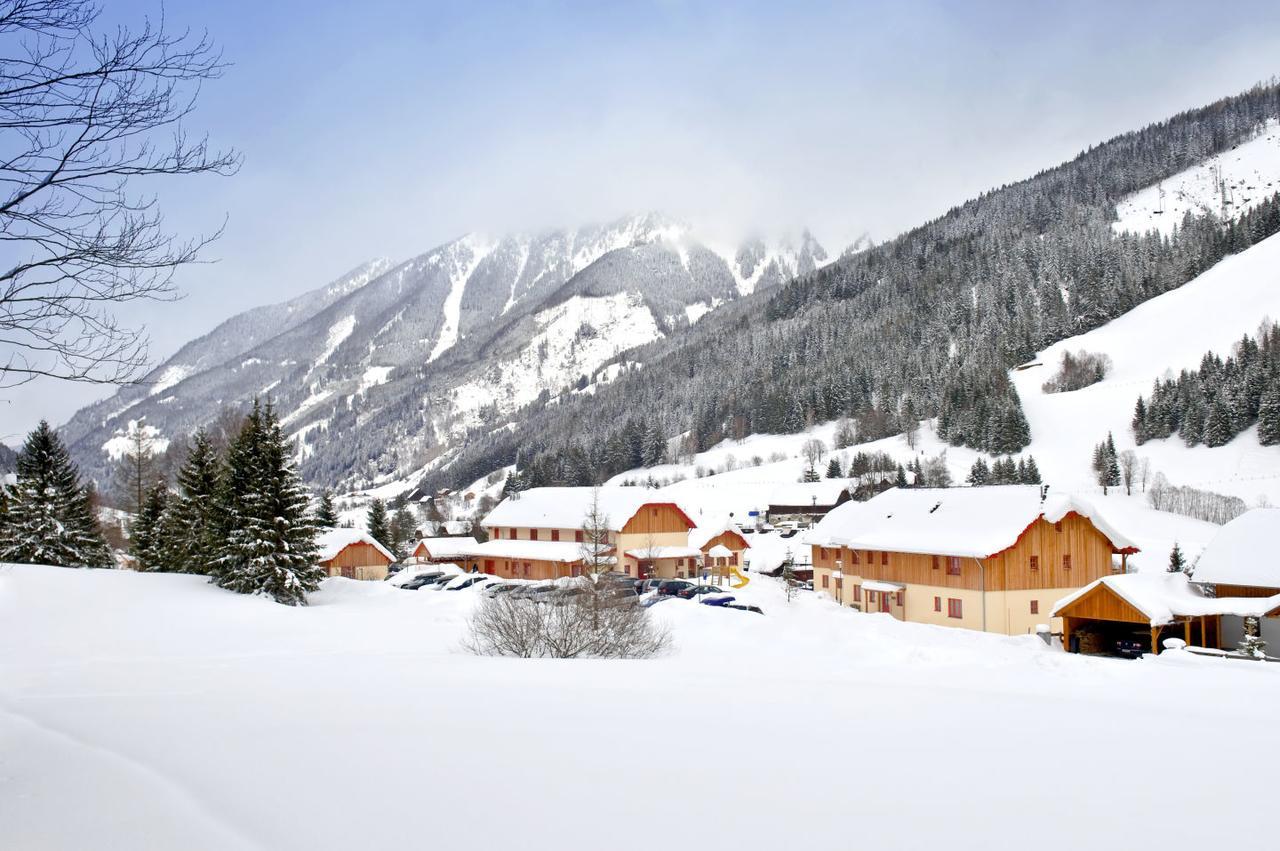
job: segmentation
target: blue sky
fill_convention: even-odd
[[[723,235],[809,226],[832,248],[866,232],[883,239],[986,189],[1061,161],[1095,142],[1280,74],[1280,3],[959,3],[432,3],[170,2],[163,9],[170,25],[207,29],[233,64],[223,79],[206,86],[190,126],[245,154],[237,177],[177,181],[157,188],[172,228],[193,233],[229,224],[209,255],[219,262],[183,271],[184,301],[127,308],[125,319],[148,328],[157,362],[235,312],[315,288],[370,257],[409,258],[463,232],[578,224],[656,208]],[[0,434],[11,443],[41,415],[59,423],[102,390],[45,382],[10,391],[0,410]],[[148,0],[112,0],[103,21],[136,22],[161,8]]]

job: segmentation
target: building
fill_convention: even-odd
[[[793,483],[777,485],[771,489],[765,520],[771,524],[793,522],[808,526],[819,521],[835,508],[849,501],[852,497],[847,479],[824,479],[813,483]]]
[[[1182,573],[1161,572],[1123,574],[1103,577],[1055,604],[1052,614],[1062,620],[1063,647],[1072,652],[1109,653],[1116,651],[1122,642],[1158,654],[1163,640],[1177,637],[1192,646],[1233,649],[1243,633],[1229,638],[1224,628],[1227,619],[1242,623],[1245,617],[1274,619],[1280,611],[1280,592],[1267,596],[1213,597]]]
[[[470,550],[476,547],[478,543],[474,537],[455,536],[453,537],[432,537],[422,538],[417,541],[411,554],[410,558],[419,563],[455,563],[465,559]]]
[[[732,571],[740,569],[743,565],[745,552],[750,546],[747,540],[731,522],[725,521],[698,526],[689,533],[689,545],[700,552],[702,564],[717,583],[730,579]]]
[[[1222,527],[1206,547],[1194,565],[1192,579],[1219,598],[1240,597],[1263,598],[1280,594],[1280,559],[1275,546],[1280,538],[1280,508],[1261,508],[1248,511]],[[1242,616],[1227,614],[1222,619],[1222,647],[1235,647],[1244,636],[1244,621]],[[1271,614],[1260,622],[1260,635],[1275,652],[1280,649],[1280,619]]]
[[[815,590],[865,611],[885,612],[899,619],[1008,634],[1025,634],[1048,622],[1055,602],[1097,579],[1125,569],[1127,556],[1138,551],[1134,543],[1105,521],[1093,505],[1077,496],[1047,493],[1035,485],[935,489],[890,489],[865,502],[849,502],[836,508],[805,537],[812,550]]]
[[[328,576],[339,576],[362,580],[382,580],[386,578],[388,566],[395,561],[395,555],[362,530],[343,528],[327,530],[318,536],[317,543],[319,551],[318,564],[325,569]]]
[[[647,489],[635,487],[569,488],[551,487],[530,489],[507,498],[489,513],[482,523],[491,540],[468,550],[468,565],[499,576],[543,579],[579,574],[588,538],[588,518],[594,501],[607,544],[602,554],[615,560],[616,568],[632,576],[681,577],[695,575],[701,551],[689,545],[689,533],[695,524],[678,504]]]

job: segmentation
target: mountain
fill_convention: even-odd
[[[270,395],[290,433],[298,439],[303,472],[314,483],[355,486],[408,475],[457,448],[467,434],[532,402],[587,390],[600,367],[631,348],[680,333],[727,303],[775,288],[799,274],[812,273],[830,261],[826,250],[806,231],[794,239],[750,239],[729,248],[705,242],[688,226],[657,214],[644,214],[601,225],[498,237],[469,234],[400,264],[376,260],[303,297],[236,315],[156,368],[140,384],[77,413],[62,430],[79,463],[92,476],[104,482],[110,460],[104,449],[133,422],[144,421],[166,439],[187,435],[228,407],[243,407],[255,395]]]
[[[466,484],[515,463],[523,485],[588,484],[670,456],[701,452],[727,438],[799,432],[811,424],[849,418],[861,443],[897,434],[909,423],[932,418],[944,442],[999,455],[1021,452],[1033,442],[1032,429],[1009,371],[1058,341],[1095,329],[1280,231],[1280,160],[1268,152],[1280,113],[1280,86],[1271,83],[1095,145],[1072,160],[975,198],[896,238],[843,256],[821,269],[726,306],[690,328],[627,352],[625,363],[609,364],[612,382],[571,398],[535,401],[515,416],[472,431],[457,456],[427,472],[423,486]],[[1147,200],[1165,181],[1179,193],[1153,207]],[[1210,183],[1208,197],[1197,197],[1205,169],[1226,177]],[[1178,218],[1168,227],[1147,226],[1160,216]]]

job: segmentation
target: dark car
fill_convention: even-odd
[[[404,569],[402,564],[394,564],[389,565],[387,569],[387,576],[388,578],[400,572]]]
[[[444,590],[455,591],[465,589],[493,578],[486,574],[471,574],[464,580],[448,587]]]
[[[730,603],[725,606],[726,608],[752,612],[759,614],[763,614],[762,610],[759,606],[735,603]]]
[[[1144,640],[1132,637],[1116,639],[1114,646],[1114,653],[1123,658],[1136,659],[1149,652],[1151,646],[1149,640]]]
[[[691,599],[702,595],[722,593],[724,589],[718,586],[698,584],[682,589],[676,593],[676,596],[686,599]]]
[[[705,605],[720,607],[727,607],[734,603],[735,597],[726,593],[719,594],[709,594],[701,597],[698,602]]]
[[[399,586],[401,588],[405,590],[417,590],[428,584],[433,583],[443,576],[443,573],[428,573],[416,576]]]
[[[656,589],[659,596],[675,596],[685,589],[694,587],[694,583],[685,580],[677,579],[667,579],[658,581]]]

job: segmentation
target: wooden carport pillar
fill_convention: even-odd
[[[1151,651],[1153,655],[1159,655],[1159,636],[1161,629],[1158,625],[1151,627]]]

